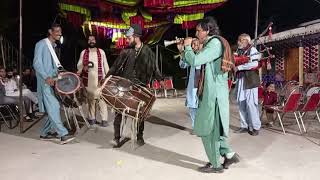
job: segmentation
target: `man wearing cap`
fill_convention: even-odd
[[[126,33],[128,47],[120,52],[120,54],[108,72],[107,76],[114,75],[122,77],[128,79],[137,84],[144,85],[144,86],[150,82],[153,77],[160,81],[161,81],[162,77],[158,67],[158,63],[153,52],[149,47],[149,46],[141,42],[142,30],[139,24],[133,24]],[[121,137],[120,133],[120,129],[122,118],[121,114],[116,113],[114,123],[114,138],[111,142],[114,148],[120,147],[120,139]],[[137,145],[142,146],[144,143],[143,135],[144,127],[144,121],[139,121],[137,136]]]

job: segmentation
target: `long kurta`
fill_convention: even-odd
[[[88,92],[95,95],[96,97],[99,93],[97,92],[98,86],[98,56],[96,51],[89,51],[89,62],[92,62],[94,66],[92,68],[88,68],[88,85],[86,88]],[[109,66],[108,65],[106,56],[104,51],[100,49],[99,50],[101,54],[102,72],[102,77],[105,77],[109,70]],[[85,50],[83,50],[80,55],[80,57],[77,65],[78,73],[81,73],[83,68],[83,57]]]
[[[100,100],[99,94],[100,95],[98,76],[98,55],[97,51],[90,51],[89,49],[89,57],[88,61],[93,63],[93,67],[88,68],[88,85],[86,89],[88,93],[89,117],[89,121],[90,120],[96,121],[96,112],[100,113],[102,120],[103,121],[107,121],[108,117],[108,113],[107,104],[103,101],[105,100]],[[98,49],[101,54],[102,77],[105,77],[109,70],[109,68],[107,60],[105,53],[102,49]],[[80,58],[77,65],[79,75],[82,72],[83,68],[83,62],[85,50],[83,50],[80,55]],[[98,105],[100,110],[98,111],[97,106]]]
[[[201,66],[196,66],[198,67],[191,67],[190,70],[188,82],[187,89],[186,106],[189,108],[198,108],[198,107],[197,88],[195,87],[196,69],[199,70],[201,69]],[[179,64],[180,68],[182,68],[184,69],[190,66],[190,65],[182,60],[180,60]]]
[[[222,50],[222,45],[219,39],[215,38],[206,44],[199,54],[195,54],[192,49],[191,46],[187,46],[185,50],[185,57],[187,62],[193,67],[201,65],[206,64],[204,86],[202,100],[199,101],[199,106],[197,111],[194,129],[195,133],[199,136],[207,136],[211,134],[213,130],[214,126],[214,121],[220,119],[216,119],[216,104],[219,108],[219,113],[223,131],[221,134],[226,137],[228,136],[229,126],[229,101],[228,78],[228,74],[221,71]]]
[[[40,112],[47,112],[48,116],[45,120],[44,126],[42,127],[41,134],[42,136],[46,136],[48,132],[53,130],[57,132],[60,138],[61,137],[68,134],[67,129],[63,125],[61,120],[60,109],[60,105],[57,99],[54,94],[53,88],[44,81],[50,77],[52,78],[57,76],[57,68],[53,60],[48,47],[47,46],[45,39],[43,39],[36,44],[33,63],[33,66],[35,70],[37,79],[37,92],[39,104],[39,108]],[[56,44],[51,44],[54,46]]]
[[[258,60],[259,60],[261,56],[258,52],[256,48],[252,47],[250,51],[250,61],[247,63],[238,66],[239,74],[237,83],[236,87],[237,91],[237,100],[239,105],[240,123],[240,127],[243,128],[248,128],[250,131],[254,130],[252,129],[259,130],[261,126],[261,123],[259,114],[258,93],[258,87],[247,89],[245,87],[245,80],[244,76],[245,70],[249,70],[258,66]]]

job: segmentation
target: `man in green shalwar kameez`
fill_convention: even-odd
[[[211,17],[208,17],[199,22],[196,29],[196,36],[204,46],[202,50],[197,54],[194,53],[191,47],[192,38],[185,38],[184,43],[185,48],[184,55],[187,63],[188,63],[193,67],[202,65],[205,69],[203,85],[203,89],[199,103],[199,107],[197,111],[194,129],[196,134],[201,137],[203,142],[206,153],[210,162],[197,170],[207,173],[222,173],[223,169],[227,169],[231,164],[239,162],[239,156],[233,152],[227,142],[229,127],[229,103],[228,76],[227,72],[222,71],[221,65],[224,53],[224,45],[218,37],[219,33],[219,28],[215,20]],[[221,156],[224,157],[224,161],[222,165],[220,160]]]

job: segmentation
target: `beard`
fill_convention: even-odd
[[[136,44],[137,43],[133,42],[129,44],[128,47],[129,48],[135,48]]]
[[[239,49],[245,49],[250,45],[248,44],[247,44],[239,43],[238,46]]]
[[[95,48],[96,46],[96,44],[94,43],[89,43],[88,46],[89,44],[89,48]]]

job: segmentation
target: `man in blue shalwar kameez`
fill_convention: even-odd
[[[48,38],[42,39],[36,44],[33,63],[33,66],[35,70],[37,79],[37,89],[39,104],[39,108],[40,112],[47,112],[47,117],[45,119],[44,124],[41,130],[40,139],[45,140],[54,140],[60,138],[62,144],[68,143],[74,139],[74,137],[69,135],[67,130],[64,126],[61,119],[60,110],[60,105],[56,97],[55,98],[53,87],[55,82],[53,78],[57,76],[58,70],[57,63],[58,59],[54,60],[55,53],[53,49],[56,47],[55,41],[60,40],[62,33],[61,27],[57,24],[53,24],[49,30]],[[57,132],[57,135],[53,134]]]

